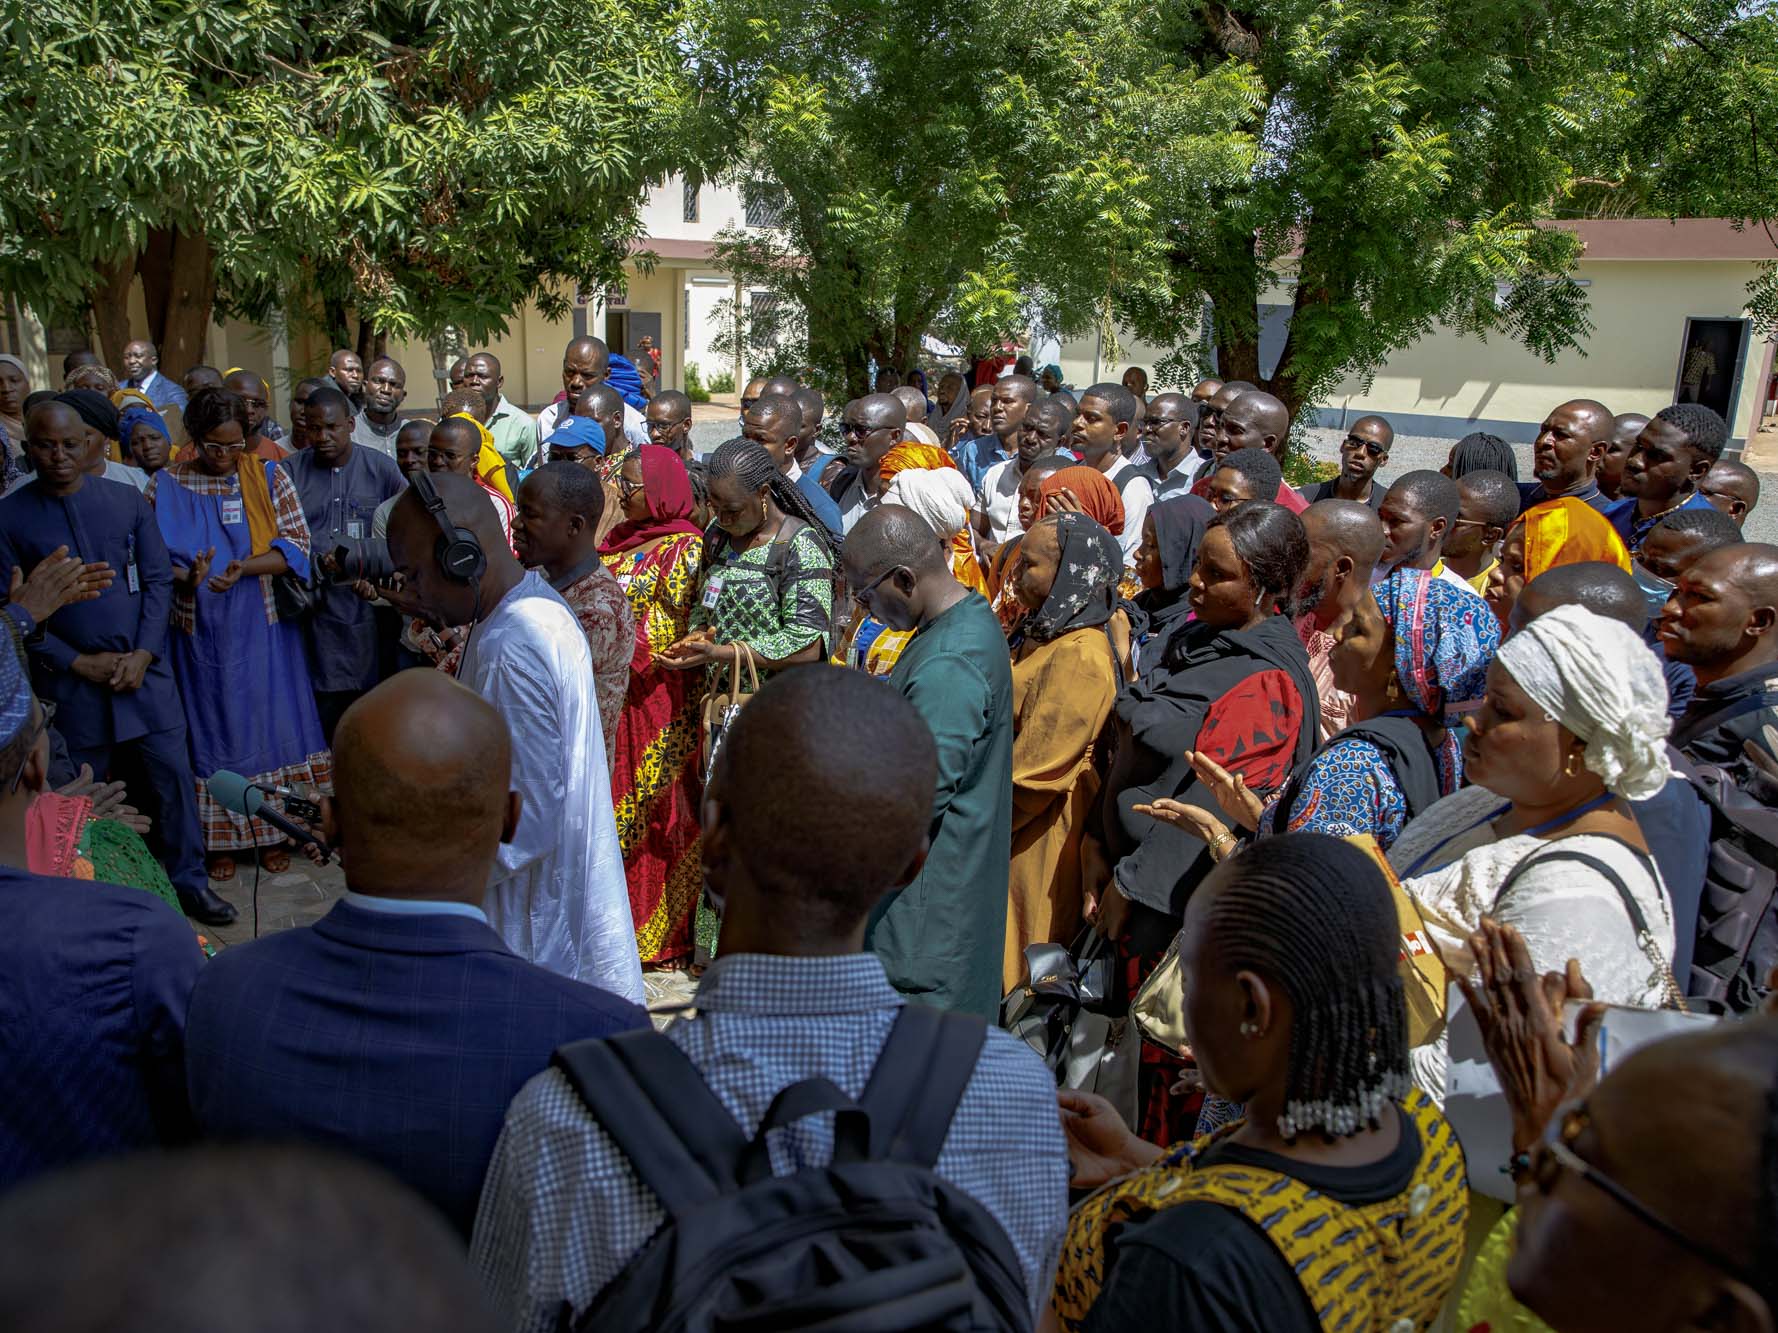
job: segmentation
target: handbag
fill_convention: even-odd
[[[1129,1016],[1112,1011],[1114,954],[1111,941],[1089,924],[1068,947],[1043,942],[1026,946],[1027,980],[1002,998],[1001,1026],[1026,1043],[1046,1062],[1060,1087],[1098,1094],[1110,1102],[1128,1124],[1134,1122],[1137,1105],[1137,1076],[1140,1044]]]
[[[731,664],[726,689],[709,691],[702,704],[702,778],[708,782],[727,732],[743,707],[759,691],[759,679],[753,652],[745,642],[737,642],[735,656]],[[742,690],[744,661],[747,689]]]
[[[288,572],[271,576],[274,608],[280,620],[287,622],[300,622],[312,613],[318,601],[318,594],[310,583]]]
[[[1131,1015],[1143,1038],[1176,1055],[1188,1046],[1183,1013],[1183,980],[1179,952],[1179,937],[1176,933],[1159,963],[1139,988],[1131,1005]]]

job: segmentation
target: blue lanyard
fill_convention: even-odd
[[[1403,881],[1415,877],[1427,863],[1450,843],[1466,835],[1482,825],[1491,822],[1512,809],[1512,802],[1507,802],[1483,817],[1448,837],[1417,859],[1400,877]],[[1539,837],[1548,832],[1610,802],[1613,798],[1609,792],[1605,792],[1524,832],[1524,836]],[[1432,868],[1436,871],[1446,868],[1450,863],[1446,862]]]

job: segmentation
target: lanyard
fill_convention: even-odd
[[[1449,844],[1513,809],[1512,802],[1507,802],[1478,820],[1449,836],[1413,862],[1400,878],[1404,880],[1412,878],[1421,873],[1426,864]],[[1613,798],[1608,791],[1525,831],[1524,836],[1538,837],[1591,811],[1608,803]],[[1450,863],[1444,862],[1430,869],[1434,871],[1445,869]]]

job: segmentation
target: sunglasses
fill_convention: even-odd
[[[1563,1171],[1574,1174],[1599,1189],[1630,1214],[1681,1249],[1757,1289],[1759,1283],[1741,1264],[1710,1244],[1691,1237],[1597,1167],[1581,1158],[1572,1146],[1592,1125],[1587,1107],[1581,1101],[1553,1120],[1544,1137],[1529,1155],[1529,1162],[1519,1174],[1527,1175],[1542,1194],[1550,1194]]]
[[[1381,459],[1388,456],[1388,451],[1375,443],[1355,436],[1348,436],[1342,444],[1342,449],[1351,449],[1360,450],[1372,458]]]

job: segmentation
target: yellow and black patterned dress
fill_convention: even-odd
[[[1413,1333],[1433,1323],[1457,1275],[1462,1256],[1468,1204],[1464,1158],[1453,1131],[1430,1099],[1413,1090],[1400,1106],[1418,1134],[1421,1155],[1404,1191],[1359,1205],[1337,1201],[1290,1175],[1235,1160],[1199,1165],[1209,1150],[1225,1142],[1243,1122],[1236,1122],[1190,1144],[1179,1145],[1151,1166],[1106,1186],[1081,1203],[1070,1219],[1052,1300],[1063,1327],[1077,1333],[1105,1286],[1115,1261],[1117,1237],[1123,1229],[1183,1203],[1208,1202],[1233,1210],[1266,1235],[1293,1272],[1325,1333]]]

